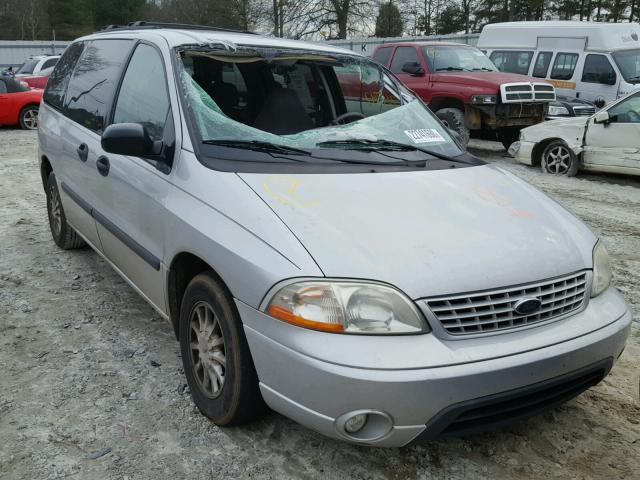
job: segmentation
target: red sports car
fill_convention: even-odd
[[[43,89],[30,89],[26,84],[8,76],[0,76],[0,125],[19,125],[24,129],[36,129],[38,125],[37,121],[39,106],[43,93]]]
[[[26,83],[32,88],[44,89],[53,70],[53,67],[43,70],[39,74],[18,77],[15,79]]]

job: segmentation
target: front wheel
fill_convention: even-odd
[[[36,105],[30,105],[25,107],[20,111],[19,117],[19,121],[21,129],[33,130],[37,129],[38,125],[38,117],[39,107]]]
[[[575,176],[579,168],[579,163],[573,151],[561,140],[557,140],[550,143],[543,152],[541,160],[541,167],[543,172],[556,175]]]
[[[463,147],[466,149],[470,136],[470,131],[465,122],[465,115],[462,110],[455,108],[443,108],[435,112],[435,113],[445,127],[455,132],[459,135],[459,140]]]
[[[265,412],[266,408],[259,389],[257,376],[238,312],[228,294],[211,272],[196,275],[186,289],[181,305],[180,318],[180,346],[184,370],[194,402],[201,412],[219,426],[229,426],[249,422],[259,417]]]

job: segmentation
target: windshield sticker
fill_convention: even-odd
[[[433,129],[416,129],[414,130],[405,130],[404,132],[413,142],[417,144],[428,143],[438,143],[446,141],[440,134],[437,130]]]

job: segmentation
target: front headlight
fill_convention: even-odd
[[[551,116],[569,116],[569,111],[566,107],[562,106],[556,106],[550,105],[548,111],[548,115]]]
[[[593,277],[591,297],[597,296],[609,287],[612,277],[612,273],[609,254],[601,241],[598,241],[593,251]]]
[[[474,104],[495,104],[497,100],[497,96],[495,95],[473,95],[471,98],[471,103]]]
[[[365,334],[416,334],[429,332],[428,326],[413,302],[396,289],[383,285],[368,283],[348,282],[304,281],[283,287],[272,297],[265,310],[268,315],[283,321],[306,328],[336,333]]]

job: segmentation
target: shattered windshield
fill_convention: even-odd
[[[181,85],[203,143],[241,148],[243,143],[251,143],[251,147],[264,148],[267,144],[293,152],[297,148],[309,152],[320,149],[399,150],[421,148],[443,155],[456,156],[462,152],[449,133],[428,109],[379,65],[363,57],[302,50],[263,48],[208,49],[200,47],[185,48],[179,50],[182,63]]]

